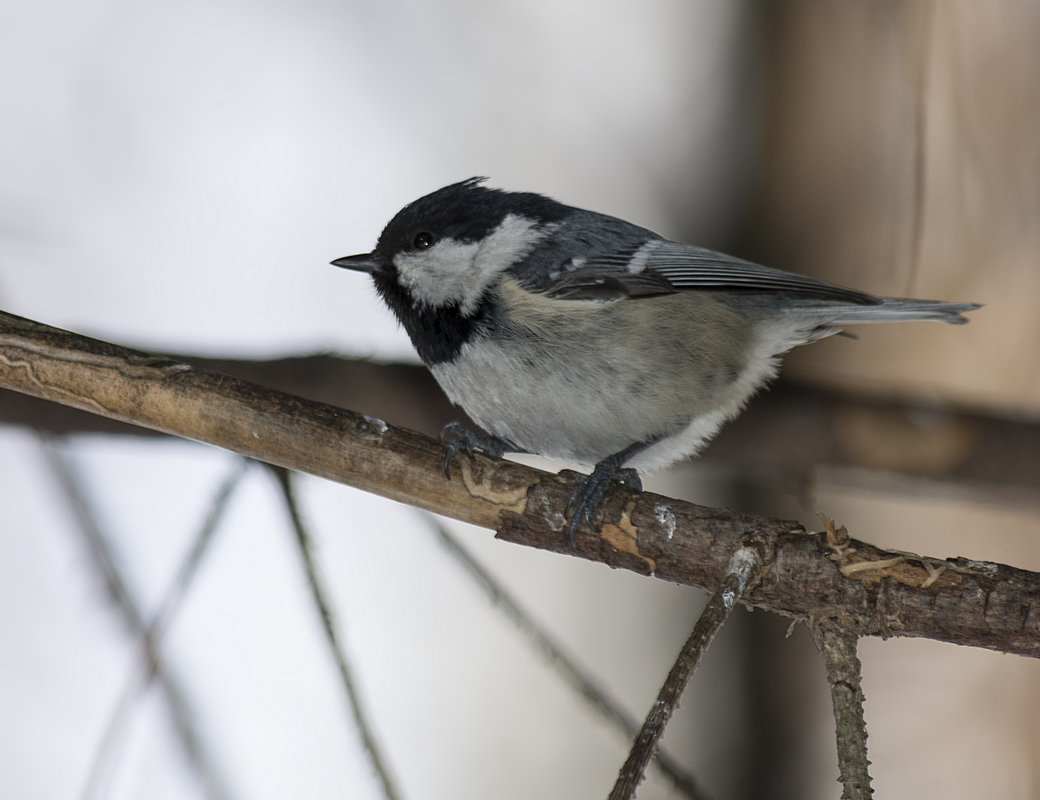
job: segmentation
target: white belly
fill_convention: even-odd
[[[504,320],[525,319],[528,324],[465,343],[454,361],[433,366],[432,372],[448,396],[486,430],[525,451],[564,459],[587,467],[634,444],[660,439],[626,464],[642,470],[660,468],[695,452],[729,419],[736,415],[758,387],[775,375],[778,355],[806,338],[790,330],[787,320],[755,321],[705,293],[686,293],[613,303],[555,300],[528,293],[513,285],[504,285],[501,301],[509,308]]]

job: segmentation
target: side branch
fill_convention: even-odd
[[[66,332],[0,312],[0,386],[155,430],[212,444],[271,464],[324,477],[497,531],[499,538],[597,561],[716,592],[726,577],[729,555],[744,546],[757,547],[767,571],[761,582],[742,599],[748,604],[797,618],[822,620],[856,635],[916,636],[1040,657],[1040,575],[988,562],[933,559],[886,551],[834,534],[807,534],[798,523],[703,507],[617,486],[604,499],[602,533],[580,532],[575,550],[569,545],[561,512],[578,478],[572,472],[553,475],[511,462],[479,456],[457,458],[450,482],[443,477],[443,448],[434,440],[360,415],[161,358]]]
[[[867,752],[867,729],[864,717],[861,666],[857,653],[857,635],[840,631],[811,622],[810,627],[818,648],[823,656],[831,691],[836,730],[839,778],[843,786],[842,800],[868,800],[873,795]]]

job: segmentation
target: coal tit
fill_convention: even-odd
[[[485,187],[482,178],[473,178],[440,189],[407,205],[386,225],[373,252],[337,259],[333,265],[369,273],[378,291],[449,398],[491,435],[484,436],[453,423],[441,434],[448,446],[446,472],[457,449],[480,449],[493,455],[525,451],[595,467],[573,494],[567,509],[571,538],[582,523],[592,525],[592,514],[612,479],[640,487],[639,472],[662,467],[699,450],[778,369],[778,357],[794,347],[838,333],[843,324],[924,320],[959,324],[977,304],[880,297],[763,266],[695,246],[669,241],[646,229],[614,217],[567,206],[539,194],[509,192]]]

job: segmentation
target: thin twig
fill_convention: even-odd
[[[143,667],[128,680],[109,720],[95,756],[92,777],[101,775],[103,765],[113,758],[117,744],[125,738],[127,726],[140,696],[160,672],[159,647],[182,602],[212,541],[232,495],[252,462],[247,459],[236,459],[233,469],[218,487],[199,532],[195,537],[192,546],[147,628],[143,640],[145,655]],[[207,781],[208,796],[212,798],[232,797],[231,792],[219,781]],[[95,795],[99,784],[92,780],[83,795],[86,799]],[[191,725],[191,719],[179,708],[173,708],[174,717],[185,715],[184,724]]]
[[[145,660],[136,674],[131,676],[105,727],[94,761],[95,768],[83,794],[84,798],[95,797],[100,784],[94,779],[102,774],[104,765],[114,757],[115,749],[126,736],[126,729],[138,699],[160,672],[159,646],[171,625],[213,539],[220,521],[228,507],[228,502],[252,462],[248,459],[236,459],[232,470],[216,490],[203,523],[170,587],[166,592],[142,639],[145,650]],[[206,792],[210,798],[232,797],[230,791],[221,782],[209,781]],[[186,716],[186,710],[175,709],[174,717],[185,716],[184,723],[190,725],[192,720]]]
[[[840,780],[843,785],[842,800],[868,800],[873,795],[867,753],[867,732],[863,710],[864,697],[861,686],[861,664],[857,655],[857,635],[814,621],[810,626],[818,648],[824,657],[828,681],[830,685],[836,728],[836,738]]]
[[[711,596],[677,658],[635,741],[628,757],[609,796],[609,800],[631,800],[644,776],[645,770],[690,678],[697,667],[703,654],[743,594],[757,581],[763,560],[754,547],[741,547],[731,559],[729,571],[721,588]]]
[[[86,798],[97,797],[126,734],[126,726],[140,693],[155,679],[159,684],[168,707],[176,734],[190,764],[206,788],[207,796],[215,799],[233,796],[195,728],[194,719],[187,693],[160,657],[159,643],[191,581],[230,497],[248,462],[237,458],[235,468],[222,484],[210,505],[210,509],[190,552],[153,620],[146,622],[142,611],[121,571],[114,552],[94,510],[82,481],[63,449],[50,439],[42,439],[43,453],[69,503],[96,567],[125,622],[139,642],[143,655],[141,671],[126,686],[107,724],[98,746],[81,797]]]
[[[302,557],[312,597],[319,614],[331,654],[337,666],[355,724],[367,756],[381,784],[384,797],[388,800],[396,800],[401,797],[390,769],[385,759],[367,715],[351,664],[337,632],[328,592],[323,585],[313,553],[313,540],[306,527],[296,499],[292,473],[282,468],[271,467],[279,484]]]
[[[255,463],[250,459],[238,458],[226,477],[219,485],[209,505],[209,509],[188,553],[160,604],[151,622],[150,629],[157,640],[164,636],[181,604],[213,539],[233,494],[240,484],[248,469]]]
[[[447,550],[516,628],[556,671],[560,677],[572,687],[605,719],[612,724],[629,740],[634,740],[638,733],[637,723],[614,699],[585,672],[521,606],[492,573],[485,569],[434,515],[424,514],[426,520]],[[654,755],[655,762],[677,791],[692,800],[704,800],[706,796],[693,777],[671,757],[658,750]]]

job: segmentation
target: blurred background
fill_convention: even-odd
[[[943,557],[961,555],[1040,571],[1040,6],[1036,0],[840,3],[811,2],[365,1],[128,3],[124,0],[6,3],[0,13],[0,309],[140,349],[230,360],[227,369],[432,433],[451,413],[416,368],[308,362],[291,369],[273,359],[325,352],[390,364],[415,364],[411,347],[363,277],[328,267],[330,259],[370,249],[386,220],[407,201],[470,175],[629,219],[663,234],[881,294],[985,302],[968,326],[894,325],[827,340],[790,356],[781,383],[758,398],[703,456],[655,478],[648,487],[701,502],[816,523],[822,510],[872,544]],[[0,796],[15,798],[173,798],[380,797],[314,606],[285,501],[271,471],[206,446],[156,437],[83,431],[95,424],[0,395]],[[629,746],[507,621],[419,511],[305,476],[293,484],[360,695],[402,798],[604,797]],[[864,640],[861,645],[875,786],[880,797],[1040,797],[1040,665],[1023,658],[929,642]],[[723,631],[691,685],[664,745],[712,798],[830,798],[839,794],[825,675],[804,627],[741,610]],[[702,592],[495,542],[487,531],[451,524],[453,535],[628,714],[642,718],[704,601]],[[684,797],[654,769],[639,798]]]

